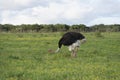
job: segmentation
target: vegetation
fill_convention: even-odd
[[[62,32],[71,31],[75,31],[80,32],[78,31],[85,32],[97,32],[95,31],[104,32],[119,32],[120,30],[120,24],[106,25],[102,24],[90,26],[89,27],[83,24],[74,25],[60,24],[53,24],[55,25],[51,24],[47,24],[49,25],[44,24],[38,25],[40,24],[30,24],[32,25],[28,24],[17,25],[7,24],[2,25],[4,24],[0,24],[0,32]]]
[[[0,80],[120,80],[120,32],[104,32],[97,33],[95,32],[83,33],[86,37],[88,42],[84,44],[80,47],[77,58],[71,58],[70,53],[67,48],[63,46],[61,50],[58,54],[48,52],[50,51],[48,50],[53,50],[53,51],[57,49],[57,43],[63,32],[56,32],[52,33],[0,33]],[[5,28],[1,30],[9,30],[13,31],[15,28],[17,31],[21,31],[20,27],[13,28],[3,27]],[[35,27],[42,32],[44,28],[38,27],[39,28]],[[24,28],[24,32],[26,30],[27,32],[28,28]],[[66,27],[65,31],[67,29],[70,27]],[[63,30],[62,28],[59,30]]]

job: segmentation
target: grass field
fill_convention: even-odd
[[[81,46],[78,53],[77,58],[73,58],[71,57],[67,47],[63,46],[61,50],[58,54],[53,54],[48,52],[49,49],[56,50],[57,48],[57,43],[59,39],[62,35],[64,33],[0,33],[0,80],[120,80],[120,32],[115,33],[114,32],[110,33],[102,33],[102,35],[97,37],[96,33],[83,33],[86,37],[87,38],[87,42]]]

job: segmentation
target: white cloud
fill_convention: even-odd
[[[19,11],[6,11],[2,12],[3,15],[2,16],[3,20],[2,23],[6,23],[7,21],[7,23],[18,24],[27,23],[31,24],[36,23],[48,23],[46,24],[55,23],[64,23],[64,18],[67,21],[71,21],[72,23],[72,20],[76,19],[83,18],[85,14],[89,11],[91,10],[85,5],[80,4],[79,6],[77,2],[73,2],[72,5],[70,2],[66,4],[67,3],[61,4],[55,2],[51,3],[50,3],[48,7],[39,6],[28,9],[26,9]],[[81,9],[78,8],[81,7]],[[12,15],[12,19],[11,17]]]
[[[29,4],[30,6],[33,2],[33,0],[0,0],[0,9],[3,10],[13,10],[22,9],[26,7],[30,7]]]
[[[116,24],[120,23],[120,17],[102,17],[98,18],[95,18],[97,19],[93,20],[89,23],[90,25],[97,24]]]
[[[120,0],[115,0],[117,1],[111,0],[59,0],[61,1],[55,0],[51,0],[53,1],[47,0],[6,0],[0,0],[0,11],[1,9],[0,16],[0,23],[6,24],[4,23],[19,24],[32,24],[36,23],[41,24],[54,24],[58,23],[73,24],[81,24],[92,25],[101,23],[108,24],[115,23],[119,23],[120,21],[120,10],[119,12],[120,6]]]

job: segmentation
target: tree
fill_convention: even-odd
[[[0,26],[3,28],[1,28],[3,32],[4,31],[7,32],[12,30],[13,28],[14,30],[14,26],[11,24],[5,24]]]

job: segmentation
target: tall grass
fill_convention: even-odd
[[[120,34],[119,32],[117,33],[100,33],[105,37],[103,38],[96,37],[95,33],[83,33],[86,37],[87,38],[87,42],[81,46],[78,53],[77,58],[72,58],[70,55],[70,51],[69,53],[68,48],[63,46],[61,50],[58,54],[50,53],[49,54],[49,49],[53,50],[53,51],[57,49],[57,43],[62,33],[12,33],[1,33],[0,36],[0,80],[120,80]]]

